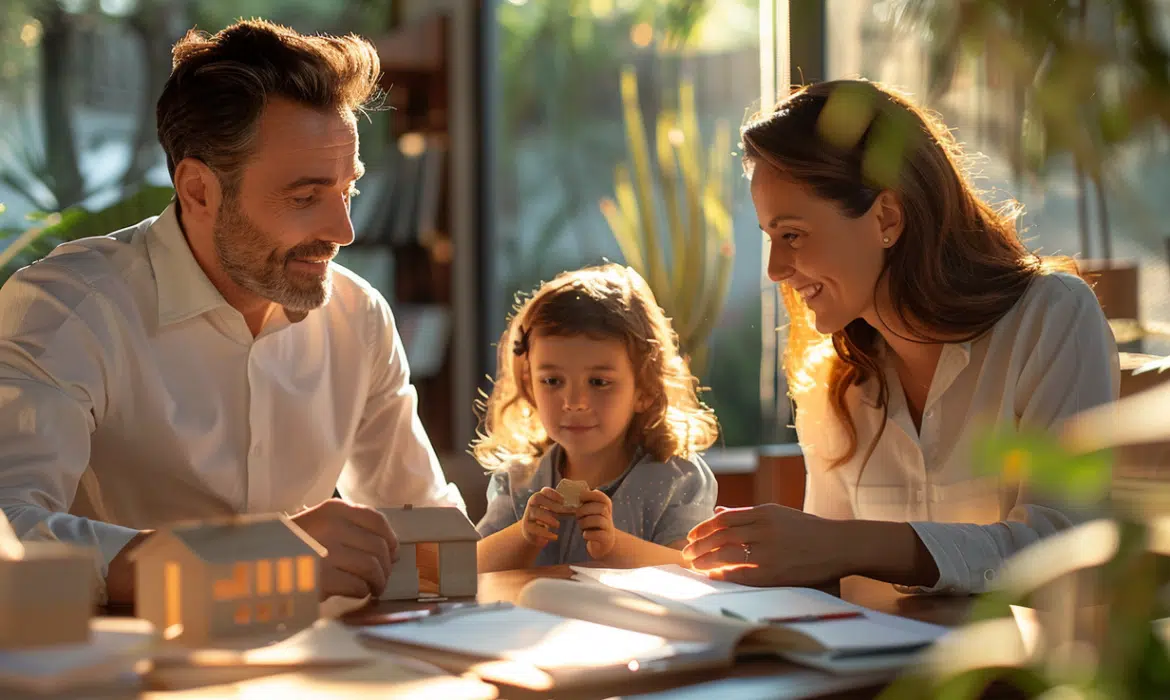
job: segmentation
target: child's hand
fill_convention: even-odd
[[[575,511],[583,537],[587,543],[587,552],[594,559],[603,558],[611,552],[616,542],[616,532],[612,517],[612,503],[609,497],[598,489],[581,493],[581,506]]]
[[[550,541],[554,541],[558,539],[556,531],[559,527],[559,521],[556,515],[572,512],[564,506],[564,499],[562,495],[550,487],[545,487],[531,496],[528,501],[522,522],[522,535],[529,544],[539,547],[543,547]]]

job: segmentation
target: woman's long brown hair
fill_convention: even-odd
[[[895,192],[903,209],[904,230],[887,252],[879,281],[886,280],[893,310],[914,341],[927,343],[971,341],[988,331],[1021,297],[1035,277],[1050,269],[1076,270],[1069,259],[1042,260],[1022,244],[1015,225],[1021,209],[1014,201],[996,209],[981,199],[964,172],[962,151],[940,118],[882,86],[858,79],[820,83],[796,90],[767,113],[754,115],[741,130],[746,170],[770,166],[822,198],[834,202],[847,217],[859,217],[867,213],[882,190]],[[784,364],[789,390],[799,409],[800,399],[826,376],[831,408],[848,433],[844,452],[833,457],[833,468],[851,459],[858,450],[857,427],[845,403],[848,388],[876,378],[884,427],[890,389],[879,363],[879,332],[860,318],[828,337],[816,332],[811,312],[796,292],[783,284],[782,295],[790,323]],[[865,464],[881,436],[880,430],[866,450]]]

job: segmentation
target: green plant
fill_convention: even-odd
[[[0,240],[6,243],[0,254],[0,282],[7,279],[13,272],[43,257],[58,245],[80,238],[105,235],[160,213],[170,203],[174,191],[168,187],[143,186],[131,195],[107,207],[92,211],[79,207],[72,207],[58,213],[33,215],[33,226],[26,228],[12,228],[0,230]]]
[[[728,295],[734,258],[734,242],[730,209],[729,159],[730,141],[726,123],[718,123],[712,147],[704,150],[696,116],[693,85],[685,81],[680,84],[678,110],[663,110],[655,125],[656,168],[651,159],[635,73],[627,68],[621,75],[621,90],[630,161],[615,167],[615,197],[603,199],[600,206],[627,263],[644,276],[674,326],[682,350],[696,375],[702,376],[706,368],[710,336]],[[665,214],[665,227],[661,225],[658,212],[660,200]]]
[[[1011,0],[905,0],[909,16],[924,20],[929,41],[929,99],[936,99],[949,89],[964,56],[979,61],[985,74],[993,77],[998,93],[1008,98],[997,134],[1017,176],[1041,177],[1071,159],[1075,169],[1082,254],[1091,254],[1086,179],[1095,187],[1101,259],[1109,260],[1113,253],[1106,191],[1132,199],[1117,166],[1123,150],[1139,138],[1170,125],[1170,54],[1161,26],[1166,7],[1158,0],[1049,0],[1030,2]],[[1164,234],[1149,221],[1144,222],[1160,243]],[[1122,215],[1132,215],[1133,202],[1128,202]]]
[[[1003,567],[998,588],[977,600],[970,621],[934,648],[918,671],[900,679],[881,696],[885,700],[929,698],[960,700],[980,697],[992,682],[1012,686],[1029,697],[1127,699],[1170,697],[1170,627],[1163,621],[1170,613],[1170,599],[1166,595],[1170,577],[1170,520],[1150,510],[1150,484],[1126,491],[1112,485],[1113,457],[1108,447],[1168,437],[1168,430],[1148,417],[1157,404],[1164,413],[1168,390],[1160,387],[1075,417],[1060,437],[1044,432],[992,433],[979,442],[976,459],[988,472],[1012,481],[1026,480],[1032,489],[1073,505],[1104,507],[1105,517],[1050,537],[1020,552]],[[1138,422],[1138,432],[1119,431],[1117,426],[1126,423]]]

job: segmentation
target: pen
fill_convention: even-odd
[[[753,621],[727,608],[721,608],[721,611],[724,616],[728,617],[742,621],[749,622],[753,622]]]
[[[442,623],[456,617],[475,613],[506,609],[513,607],[511,603],[503,601],[488,603],[457,603],[418,620],[420,624]]]
[[[394,624],[419,620],[439,612],[438,606],[429,606],[424,608],[386,613],[365,615],[349,623],[362,626],[368,626]]]
[[[843,611],[833,613],[802,615],[760,619],[759,622],[773,624],[785,624],[806,623],[850,619],[863,617],[863,613],[858,611]],[[747,622],[756,622],[728,608],[720,608],[724,616]]]
[[[804,623],[850,619],[863,617],[863,613],[856,611],[844,611],[831,613],[771,618],[765,618],[760,621],[772,624],[785,624]]]

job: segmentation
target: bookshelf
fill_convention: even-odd
[[[468,313],[458,307],[474,300],[461,299],[454,280],[455,248],[475,246],[475,217],[461,211],[455,194],[460,176],[475,169],[462,154],[477,152],[475,143],[464,143],[468,135],[454,135],[449,118],[453,94],[451,37],[452,17],[442,12],[402,24],[381,37],[372,37],[381,57],[386,104],[390,107],[388,150],[384,155],[385,165],[362,180],[364,208],[354,212],[355,241],[346,251],[344,262],[384,292],[393,309],[419,398],[419,414],[435,449],[441,452],[464,450],[475,426],[457,425],[457,415],[470,409],[474,391],[461,390],[456,365],[455,318]],[[460,328],[459,339],[472,339],[465,329]]]

